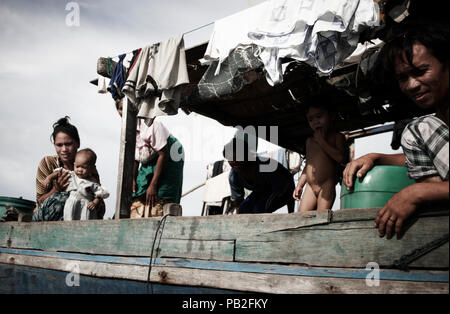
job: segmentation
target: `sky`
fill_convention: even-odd
[[[105,200],[107,209],[105,218],[112,217],[115,207],[121,121],[110,94],[99,94],[96,87],[88,82],[98,77],[96,68],[98,57],[114,56],[182,34],[263,2],[262,0],[209,0],[126,1],[89,0],[81,1],[44,0],[37,1],[2,0],[0,4],[0,41],[1,45],[0,76],[0,196],[19,197],[35,201],[35,177],[38,163],[45,155],[54,155],[55,151],[50,139],[53,123],[67,115],[78,129],[81,140],[81,148],[91,147],[98,155],[97,167],[102,183],[112,194]],[[204,182],[206,178],[206,165],[220,159],[223,145],[231,139],[236,130],[224,126],[213,120],[194,113],[186,116],[181,110],[178,115],[164,117],[160,119],[184,147],[186,154],[183,188],[183,193]],[[356,141],[356,157],[374,151],[390,153],[390,133]],[[183,215],[196,216],[201,215],[203,189],[201,188],[182,199]],[[211,25],[185,35],[185,47],[189,48],[208,41],[213,29]],[[74,5],[79,8],[79,23],[74,17]],[[260,150],[271,150],[274,146],[262,144]],[[338,206],[338,198],[334,208]]]

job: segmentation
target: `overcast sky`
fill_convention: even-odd
[[[56,154],[50,139],[53,123],[67,114],[80,132],[81,148],[89,147],[95,150],[98,156],[97,167],[103,184],[112,194],[106,201],[107,209],[106,217],[111,217],[115,208],[120,129],[120,118],[117,114],[110,94],[98,94],[96,87],[88,82],[97,77],[96,66],[98,57],[114,56],[151,44],[165,40],[263,2],[259,0],[218,0],[202,1],[198,0],[134,1],[73,1],[80,6],[80,26],[67,26],[66,18],[72,11],[66,11],[66,5],[71,1],[53,0],[29,1],[1,0],[0,5],[0,40],[1,44],[0,77],[0,196],[19,197],[35,201],[35,180],[37,165],[43,156]],[[183,192],[205,181],[207,164],[220,158],[223,146],[231,137],[235,130],[222,126],[213,120],[194,114],[188,116],[181,112],[177,116],[163,117],[162,121],[184,146],[187,157],[185,165]],[[200,215],[202,189],[182,199],[183,215]],[[356,155],[376,150],[389,152],[390,134],[370,140],[370,148],[357,147]],[[185,35],[186,49],[209,40],[213,26]]]

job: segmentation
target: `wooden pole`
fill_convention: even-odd
[[[132,199],[132,185],[133,171],[136,137],[137,113],[134,109],[134,106],[128,102],[126,96],[123,100],[123,109],[119,159],[118,179],[117,186],[117,196],[115,214],[115,219],[126,218],[130,218],[130,210]]]

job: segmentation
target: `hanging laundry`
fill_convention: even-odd
[[[317,69],[319,74],[326,75],[332,72],[336,65],[350,55],[357,47],[360,32],[366,28],[379,25],[377,5],[371,0],[336,0],[332,1],[318,0],[271,0],[266,12],[260,16],[259,24],[255,30],[248,33],[253,43],[263,47],[260,57],[264,64],[267,72],[267,80],[272,86],[283,81],[282,58],[288,58],[305,62]]]
[[[218,75],[221,70],[220,66],[236,47],[254,44],[259,47],[258,56],[264,64],[267,81],[272,85],[281,83],[286,66],[281,63],[288,58],[298,61],[302,61],[316,68],[319,74],[326,75],[332,72],[336,65],[351,54],[357,46],[359,38],[359,33],[365,29],[379,25],[378,12],[378,5],[371,0],[271,0],[217,21],[204,56],[205,60],[219,60],[218,65],[214,74]]]
[[[122,91],[138,110],[138,117],[143,118],[152,118],[162,115],[173,115],[177,114],[183,85],[189,83],[183,37],[181,36],[176,38],[172,38],[164,42],[142,48],[136,59],[134,66],[131,69]]]
[[[138,48],[140,49],[137,49],[132,52],[133,54],[133,56],[131,60],[130,61],[130,65],[127,71],[126,76],[128,78],[130,72],[134,66],[140,53],[142,50],[142,48]]]
[[[123,54],[119,56],[119,61],[116,65],[114,72],[111,77],[110,83],[108,87],[108,91],[112,94],[113,99],[122,99],[124,96],[121,90],[125,82],[125,75],[123,67],[123,61],[126,55],[127,54]]]
[[[204,57],[207,61],[217,61],[219,62],[215,72],[216,76],[219,73],[221,65],[234,49],[241,45],[242,46],[250,45],[251,41],[248,36],[248,32],[256,27],[256,21],[258,20],[258,16],[262,14],[267,6],[268,2],[264,2],[247,9],[239,12],[235,14],[219,20],[214,23],[214,28],[207,46]]]
[[[110,84],[107,84],[107,79],[104,77],[100,75],[98,77],[98,93],[103,94],[107,93],[107,86]]]
[[[214,99],[220,98],[221,96],[233,94],[239,91],[248,83],[243,75],[245,73],[252,70],[260,68],[263,66],[262,62],[255,55],[258,49],[255,45],[248,45],[250,46],[236,48],[223,62],[219,74],[215,75],[216,70],[219,66],[219,61],[213,61],[204,74],[198,84],[197,89],[191,96],[194,102],[202,102]]]

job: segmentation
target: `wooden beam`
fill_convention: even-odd
[[[298,264],[322,267],[364,267],[370,262],[376,262],[382,267],[389,267],[398,259],[418,248],[448,233],[448,210],[431,215],[419,217],[409,228],[401,239],[388,239],[379,237],[373,220],[379,209],[349,209],[336,212],[318,212],[283,214],[237,215],[222,215],[202,217],[167,217],[163,231],[159,254],[155,256],[194,258],[206,260]],[[6,222],[0,224],[0,247],[70,252],[137,257],[141,256],[148,257],[160,218],[56,222],[38,222],[28,223]],[[449,252],[448,243],[413,262],[410,267],[434,268],[438,269],[449,268],[448,256]]]
[[[381,267],[391,267],[395,261],[428,243],[441,237],[449,231],[448,217],[423,217],[413,225],[409,229],[401,239],[393,238],[388,240],[386,237],[380,238],[372,220],[360,220],[301,228],[296,230],[278,232],[251,237],[236,239],[236,261],[249,262],[253,261],[263,262],[300,263],[312,266],[347,267],[364,267],[371,262],[375,262]],[[432,267],[449,268],[448,256],[450,247],[447,243],[414,262],[409,266],[416,267]]]
[[[387,294],[414,293],[449,294],[449,283],[435,282],[420,282],[385,280],[380,280],[379,286],[367,286],[365,279],[355,279],[324,277],[297,276],[257,273],[246,273],[235,271],[225,271],[183,268],[179,267],[167,267],[155,265],[152,269],[150,281],[158,283],[194,286],[205,286],[217,288],[251,292],[289,294],[310,293],[350,293],[355,294],[360,293]],[[34,257],[10,254],[0,254],[0,263],[26,266],[72,272],[75,264],[77,265],[80,275],[85,275],[103,278],[110,278],[141,281],[147,281],[148,266],[116,264],[47,257]]]
[[[115,219],[126,218],[130,218],[130,210],[132,199],[132,188],[134,156],[135,152],[137,119],[137,113],[133,105],[129,102],[126,96],[123,100],[123,108],[122,125],[120,143],[120,147],[118,171],[117,194],[115,214]]]
[[[318,277],[348,278],[353,279],[365,279],[372,269],[360,268],[361,269],[349,268],[336,268],[308,267],[291,264],[292,265],[248,263],[221,261],[210,261],[195,259],[173,258],[154,258],[152,264],[156,266],[167,267],[178,267],[196,269],[245,272],[254,273],[273,274],[299,276]],[[130,257],[86,254],[29,250],[0,248],[0,254],[22,255],[38,257],[49,257],[60,258],[68,260],[75,260],[117,264],[149,266],[149,257]],[[379,280],[392,280],[426,282],[449,282],[449,271],[422,270],[415,270],[405,271],[393,269],[379,269]]]

